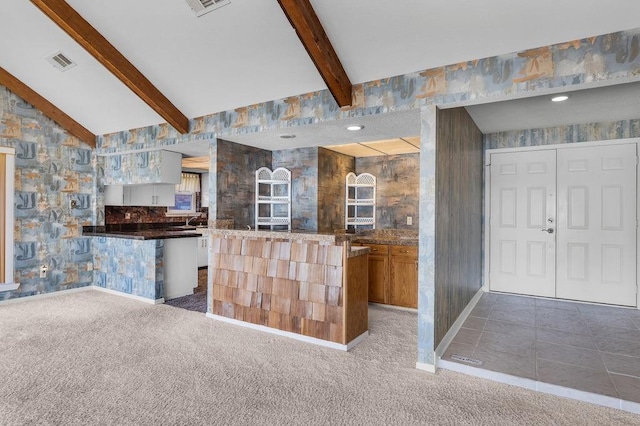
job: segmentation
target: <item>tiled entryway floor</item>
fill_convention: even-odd
[[[442,357],[443,360],[509,375],[633,402],[640,403],[640,310],[500,294],[485,293],[475,307]],[[467,357],[473,359],[464,361],[452,359],[452,355]],[[482,365],[473,365],[473,360],[480,360]]]

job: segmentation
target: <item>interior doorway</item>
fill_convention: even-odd
[[[487,152],[488,166],[486,189],[488,200],[488,265],[489,289],[493,291],[637,307],[637,143],[612,143],[571,146],[548,146],[541,149],[509,150],[493,150]]]

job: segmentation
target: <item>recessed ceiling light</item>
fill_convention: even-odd
[[[558,95],[560,96],[556,96],[551,99],[552,102],[560,102],[565,101],[570,97],[566,95]]]
[[[294,134],[284,134],[280,135],[280,138],[287,139],[292,139],[296,137],[296,135]]]
[[[350,125],[346,127],[347,130],[352,131],[358,131],[363,129],[365,127],[362,125]]]

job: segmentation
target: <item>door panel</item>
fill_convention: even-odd
[[[554,149],[541,151],[492,154],[491,159],[491,213],[490,224],[491,228],[490,247],[490,290],[497,291],[551,297],[555,297],[555,204],[556,154]],[[548,229],[552,229],[552,233],[544,232]]]
[[[620,305],[636,306],[636,144],[589,147],[558,150],[558,218],[557,247],[557,297],[562,298]]]

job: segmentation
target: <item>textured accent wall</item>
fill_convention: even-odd
[[[356,174],[371,173],[376,177],[376,229],[408,229],[417,230],[419,222],[419,212],[420,154],[405,154],[403,155],[395,155],[371,157],[362,157],[356,158]],[[413,225],[407,225],[406,221],[407,216],[412,216]]]
[[[339,229],[345,229],[345,180],[347,173],[355,171],[355,158],[347,155],[342,154],[323,148],[318,148],[318,223],[317,230],[320,232],[333,232]]]
[[[547,128],[531,129],[494,133],[484,135],[484,141],[485,149],[508,148],[584,142],[611,140],[640,137],[640,119],[618,121],[569,125]]]
[[[289,169],[291,172],[292,188],[291,186],[292,198],[292,229],[310,231],[316,231],[318,227],[318,147],[292,149],[273,151],[272,168],[283,167]]]
[[[482,285],[482,216],[483,194],[483,136],[464,107],[437,111],[436,185],[435,240],[435,348],[439,343]]]
[[[418,362],[433,365],[435,361],[434,344],[435,284],[434,279],[435,257],[435,215],[436,118],[436,106],[509,100],[544,93],[552,93],[596,87],[603,84],[619,84],[640,80],[640,55],[630,51],[629,46],[638,45],[640,38],[640,28],[590,37],[493,57],[470,60],[441,67],[377,80],[355,85],[352,106],[344,109],[339,108],[327,90],[293,96],[196,118],[190,121],[191,134],[181,135],[166,124],[124,131],[98,137],[98,152],[105,153],[175,145],[181,143],[282,128],[290,132],[291,128],[323,122],[381,114],[393,111],[421,109],[419,268]]]
[[[96,216],[96,158],[90,147],[69,134],[52,121],[15,94],[0,85],[0,146],[15,148],[15,180],[14,281],[22,284],[16,291],[0,292],[0,300],[8,299],[91,285],[93,281],[93,272],[87,270],[88,263],[92,262],[91,239],[81,237],[81,227],[103,221],[102,215]],[[39,269],[42,264],[48,267],[47,278],[39,279]],[[75,209],[69,206],[75,201]]]
[[[153,300],[160,299],[164,297],[164,275],[163,258],[164,240],[139,240],[103,237],[91,237],[92,243],[92,252],[94,260],[94,285],[104,288]]]
[[[272,161],[272,153],[268,151],[219,139],[215,145],[215,159],[212,156],[212,163],[215,161],[215,168],[210,169],[210,179],[214,175],[215,185],[210,186],[210,206],[212,205],[211,200],[215,199],[213,210],[209,210],[210,214],[215,210],[215,217],[210,217],[210,220],[235,219],[235,227],[239,228],[254,227],[255,221],[255,172],[258,168],[266,166],[270,168]]]

